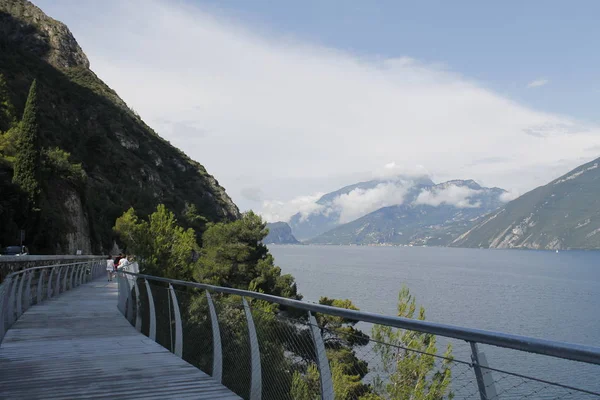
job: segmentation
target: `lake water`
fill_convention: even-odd
[[[600,347],[600,252],[566,251],[558,253],[546,251],[399,247],[329,246],[268,246],[284,273],[291,273],[296,279],[301,293],[306,301],[318,301],[320,296],[351,299],[360,310],[395,315],[398,293],[403,284],[408,286],[418,303],[426,308],[427,320],[436,322],[590,345]],[[600,392],[600,367],[501,349],[491,346],[482,346],[490,366],[589,389]],[[540,384],[522,383],[522,379],[492,373],[495,379],[503,377],[505,387],[521,384],[500,398],[518,398],[530,393],[529,398],[592,398],[555,390]],[[455,357],[468,360],[470,350],[464,342],[453,341]],[[439,348],[447,342],[441,339]]]

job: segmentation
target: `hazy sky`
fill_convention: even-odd
[[[206,166],[243,210],[298,206],[315,200],[317,194],[381,174],[425,171],[437,182],[449,179],[468,179],[522,193],[600,155],[600,89],[598,44],[600,3],[593,1],[414,2],[386,1],[310,1],[224,0],[215,1],[117,0],[39,0],[34,2],[52,17],[67,23],[90,60],[92,69],[161,135]]]

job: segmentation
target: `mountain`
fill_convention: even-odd
[[[471,247],[549,249],[596,249],[600,247],[600,158],[575,169],[544,186],[539,187],[510,202],[477,223],[470,229],[452,242],[452,246]]]
[[[310,244],[377,244],[432,245],[443,246],[448,244],[469,227],[472,223],[491,211],[496,209],[502,205],[502,194],[507,193],[503,189],[482,187],[472,180],[453,180],[421,189],[418,193],[407,196],[403,204],[381,208],[358,219],[339,226],[306,242]]]
[[[164,203],[184,224],[183,211],[194,205],[199,215],[210,221],[234,220],[240,216],[239,210],[216,180],[198,163],[192,160],[157,134],[110,88],[91,71],[88,59],[67,27],[46,15],[30,2],[22,0],[0,0],[0,194],[0,245],[18,244],[19,229],[26,229],[26,242],[31,250],[38,253],[71,253],[80,248],[84,253],[105,251],[111,247],[113,238],[112,227],[116,218],[131,206],[143,217],[152,212],[158,203]],[[28,207],[22,185],[12,183],[15,161],[18,157],[21,122],[30,87],[35,79],[36,83],[35,111],[36,141],[36,174],[40,190],[35,194],[32,207]]]
[[[285,222],[277,222],[273,223],[267,223],[267,227],[269,230],[269,234],[263,239],[263,243],[268,244],[300,244],[300,242],[296,239],[292,233],[291,227]]]
[[[413,177],[398,176],[388,179],[379,179],[356,183],[323,195],[316,203],[319,209],[307,215],[299,212],[292,216],[289,223],[295,236],[301,240],[305,240],[315,237],[340,225],[341,208],[339,204],[340,199],[353,193],[361,194],[367,191],[392,185],[402,188],[409,188],[413,196],[417,194],[423,188],[435,185],[428,177]],[[383,203],[379,206],[391,205]]]

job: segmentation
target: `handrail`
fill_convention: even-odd
[[[4,338],[5,333],[20,316],[32,305],[41,303],[45,299],[53,297],[102,275],[105,270],[105,265],[99,256],[94,257],[82,257],[80,261],[70,263],[56,264],[27,268],[8,274],[0,285],[0,344]],[[70,278],[66,274],[61,278],[61,273],[65,267],[70,273]],[[33,282],[33,276],[37,274],[37,282]],[[44,270],[51,270],[50,274],[44,273]],[[56,278],[52,275],[58,271]],[[37,286],[34,290],[31,285]]]
[[[6,275],[5,279],[8,279],[10,277],[34,270],[51,268],[68,266],[77,265],[84,263],[95,261],[97,261],[98,260],[93,258],[89,258],[78,262],[62,264],[54,264],[45,266],[41,266],[28,268],[10,273],[10,274]]]
[[[416,320],[394,316],[389,316],[368,312],[352,310],[317,304],[244,290],[165,278],[135,273],[123,270],[122,273],[140,278],[211,291],[248,297],[271,302],[286,306],[313,312],[328,314],[353,320],[366,322],[398,328],[405,329],[462,340],[472,343],[474,342],[566,359],[600,365],[600,347],[548,340],[518,335],[464,327],[446,324]]]

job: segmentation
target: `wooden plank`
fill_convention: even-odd
[[[240,398],[209,376],[136,331],[117,310],[117,283],[96,281],[83,285],[28,309],[7,333],[0,347],[0,397],[10,399],[180,399],[188,398],[201,399],[238,399]]]

